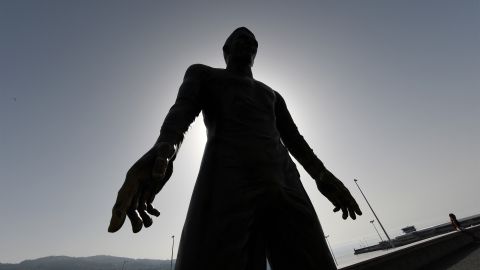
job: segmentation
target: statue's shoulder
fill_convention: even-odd
[[[255,81],[254,79],[256,85],[262,88],[266,89],[270,91],[274,91],[273,89],[264,83],[260,81],[255,79]]]
[[[209,66],[202,64],[193,64],[188,67],[185,73],[185,79],[204,79],[211,76],[216,72],[216,68],[213,68]]]
[[[280,94],[269,86],[262,82],[261,81],[255,80],[255,84],[261,88],[269,92],[275,97],[278,95]]]

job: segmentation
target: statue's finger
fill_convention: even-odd
[[[348,208],[348,209],[350,217],[354,220],[356,219],[356,215],[354,209],[351,207]]]
[[[131,189],[124,185],[119,191],[117,197],[116,202],[112,210],[112,215],[108,230],[108,232],[115,232],[119,230],[123,225],[125,221],[127,211],[130,207],[133,198],[133,194],[131,193]]]
[[[152,215],[157,217],[160,216],[160,212],[156,209],[154,208],[152,204],[156,195],[153,191],[148,198],[147,200],[146,207],[147,212]]]
[[[147,207],[146,209],[148,213],[152,215],[157,217],[160,216],[160,212],[156,209],[153,207],[151,203],[147,203]]]
[[[338,212],[341,208],[342,204],[340,199],[334,194],[330,196],[329,195],[329,200],[331,201],[334,206],[333,212]]]
[[[349,195],[344,198],[344,204],[348,211],[348,212],[347,219],[349,215],[354,221],[356,218],[355,209],[355,205],[356,203],[352,196],[351,196],[349,192],[348,194]]]
[[[121,208],[121,204],[117,202],[114,206],[112,210],[112,215],[108,229],[109,230],[107,231],[112,233],[118,231],[123,225],[125,221],[126,217],[126,211]]]
[[[146,228],[151,226],[153,222],[151,218],[147,213],[146,210],[148,201],[151,196],[151,187],[146,187],[143,191],[141,195],[137,209],[138,212],[140,216],[143,221],[143,224]]]
[[[358,203],[354,200],[353,201],[353,208],[354,212],[358,215],[362,215],[363,214],[360,208],[359,207]]]
[[[143,223],[142,221],[135,210],[133,209],[131,209],[127,211],[127,214],[130,220],[132,227],[132,231],[135,233],[137,233],[142,229]]]
[[[349,192],[348,197],[348,204],[350,208],[351,212],[353,212],[357,215],[362,215],[362,211],[360,209],[358,204],[352,195]]]
[[[140,216],[143,222],[143,224],[146,228],[150,227],[153,223],[153,221],[151,217],[147,214],[148,213],[144,211],[146,210],[141,210],[143,211],[139,211]]]
[[[344,206],[341,207],[342,213],[342,217],[344,220],[348,218],[348,211],[346,207]]]
[[[132,230],[135,234],[136,233],[140,231],[143,225],[142,221],[138,215],[136,210],[138,207],[140,199],[140,194],[138,193],[137,192],[131,202],[130,206],[127,211],[127,215],[130,220],[132,226]]]
[[[143,202],[139,204],[138,211],[143,222],[143,225],[147,228],[151,226],[153,222],[151,218],[146,212],[146,204]]]

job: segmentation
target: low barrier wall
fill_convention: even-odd
[[[374,258],[352,265],[340,269],[343,270],[361,270],[365,269],[372,270],[415,270],[434,262],[445,256],[449,255],[474,242],[473,235],[477,237],[480,235],[480,225],[466,230],[468,232],[454,232],[440,237],[398,250],[398,251],[390,253]]]

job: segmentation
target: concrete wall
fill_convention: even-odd
[[[439,237],[434,239],[401,249],[397,251],[343,268],[340,270],[360,270],[364,269],[373,270],[414,270],[436,261],[443,257],[453,253],[466,246],[472,244],[474,240],[472,235],[480,236],[480,225],[472,228],[466,229],[469,234],[462,232],[456,232]]]

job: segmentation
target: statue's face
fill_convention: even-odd
[[[228,63],[233,62],[250,66],[253,66],[254,61],[257,51],[258,44],[254,37],[249,33],[245,31],[239,31],[232,36],[228,52],[224,52],[226,61],[228,66]]]

